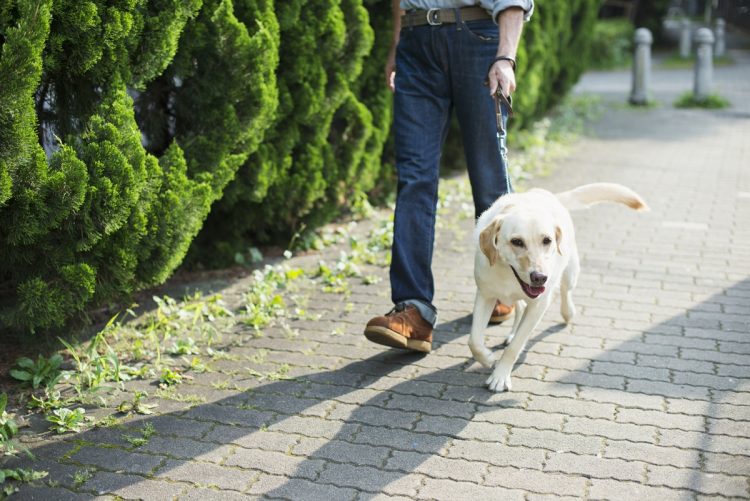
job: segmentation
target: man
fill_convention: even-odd
[[[366,326],[365,336],[375,343],[424,352],[431,351],[432,331],[437,321],[437,309],[433,306],[434,284],[431,269],[440,157],[451,111],[455,109],[461,130],[477,217],[500,196],[511,191],[505,156],[505,123],[508,111],[507,106],[502,105],[502,127],[498,126],[496,102],[493,96],[498,88],[506,98],[515,90],[515,58],[524,20],[529,20],[533,10],[533,0],[393,0],[392,8],[394,24],[393,41],[385,69],[386,82],[394,93],[394,126],[398,190],[394,223],[394,238],[390,276],[394,308],[386,315],[373,318]],[[498,302],[491,321],[498,323],[509,317],[513,309]]]

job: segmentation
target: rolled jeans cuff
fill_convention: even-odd
[[[424,320],[431,324],[433,328],[437,325],[437,312],[434,307],[420,300],[406,300],[402,303],[413,305],[415,306]]]

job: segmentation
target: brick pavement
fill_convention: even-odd
[[[119,429],[95,429],[75,435],[47,438],[31,445],[39,460],[32,467],[50,471],[47,482],[21,488],[16,499],[89,499],[96,496],[130,499],[241,499],[258,497],[304,499],[653,499],[749,498],[750,469],[750,84],[750,57],[736,52],[740,65],[716,70],[717,87],[735,106],[725,111],[675,110],[670,104],[679,92],[690,87],[689,71],[660,72],[654,79],[660,107],[638,111],[614,104],[597,125],[594,136],[583,139],[551,175],[534,183],[556,191],[598,180],[621,182],[639,191],[653,209],[646,215],[604,205],[575,215],[583,272],[575,294],[580,313],[572,327],[561,326],[557,306],[550,310],[514,373],[513,392],[493,395],[482,387],[487,371],[471,362],[466,344],[473,298],[470,220],[443,221],[435,257],[440,322],[433,353],[427,356],[384,350],[365,341],[361,334],[366,319],[389,308],[387,285],[355,287],[349,299],[319,294],[307,307],[324,314],[321,320],[292,322],[301,334],[292,340],[280,329],[268,329],[260,339],[234,332],[239,357],[267,350],[264,361],[224,361],[216,372],[196,375],[183,391],[206,398],[206,403],[166,402],[157,415],[131,418]],[[588,73],[575,91],[598,93],[621,104],[627,93],[628,73]],[[274,371],[286,363],[294,380],[262,381],[244,376],[242,370]],[[123,431],[135,432],[148,422],[157,430],[146,445],[134,449],[123,438]],[[510,327],[505,325],[489,329],[489,342],[498,345]]]

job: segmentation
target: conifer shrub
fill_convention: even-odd
[[[228,1],[168,0],[117,3],[87,0],[14,0],[0,7],[0,256],[0,327],[28,331],[59,326],[91,307],[127,297],[131,292],[163,282],[182,260],[211,207],[242,162],[259,144],[276,106],[275,66],[278,56],[278,31],[271,0]]]

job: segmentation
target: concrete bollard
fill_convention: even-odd
[[[651,32],[646,28],[638,28],[635,32],[634,37],[635,49],[632,78],[632,89],[629,101],[631,104],[640,105],[648,104],[650,91],[651,57],[651,46],[653,42],[653,38]]]
[[[691,51],[691,23],[689,19],[683,18],[681,23],[680,44],[679,43],[680,57],[686,59],[690,57]]]
[[[726,46],[725,43],[725,26],[726,24],[723,18],[717,18],[716,22],[715,33],[716,38],[715,47],[715,57],[721,57],[725,55]]]
[[[705,101],[708,97],[711,91],[713,75],[713,50],[714,36],[710,29],[706,28],[700,28],[696,33],[695,41],[697,46],[696,51],[696,59],[694,75],[694,99],[697,101]]]

